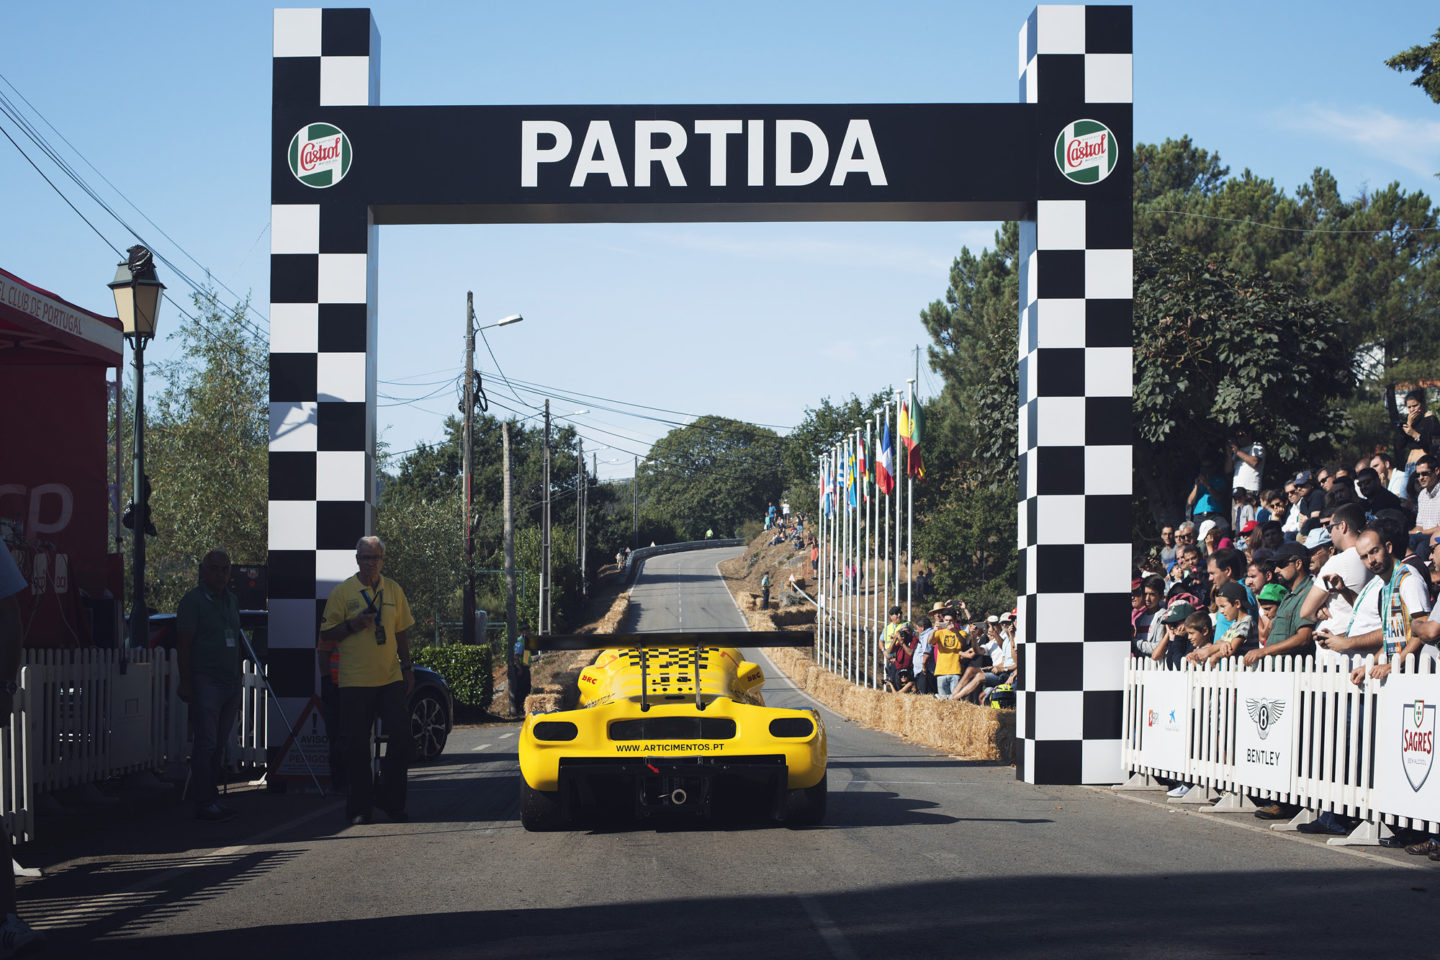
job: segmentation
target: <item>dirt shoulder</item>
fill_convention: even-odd
[[[801,689],[831,709],[862,724],[970,760],[1014,762],[1015,711],[996,710],[958,701],[938,701],[929,696],[891,693],[857,686],[819,666],[810,648],[768,648],[767,657]],[[809,554],[768,545],[769,533],[751,543],[744,554],[720,563],[720,571],[753,632],[815,628],[815,606],[786,587],[792,571],[800,588],[813,595],[813,591],[800,574],[809,575]],[[772,577],[772,610],[759,609],[760,578],[768,569]]]

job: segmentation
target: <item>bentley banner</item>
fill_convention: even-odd
[[[1286,673],[1255,673],[1245,672],[1236,677],[1236,694],[1238,702],[1238,719],[1236,725],[1236,777],[1239,782],[1257,788],[1288,793],[1291,789],[1291,776],[1294,754],[1293,734],[1296,729],[1295,675]]]
[[[1375,743],[1376,773],[1373,807],[1388,813],[1431,820],[1440,819],[1440,774],[1434,770],[1437,693],[1434,676],[1391,673],[1380,693]]]

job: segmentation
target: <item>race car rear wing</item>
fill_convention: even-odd
[[[525,648],[532,651],[560,651],[601,650],[615,648],[729,647],[810,647],[814,645],[814,633],[803,631],[752,632],[748,631],[720,631],[708,632],[686,631],[684,632],[529,636],[525,640]]]
[[[650,708],[648,689],[648,649],[695,647],[693,683],[696,707],[700,712],[705,709],[701,684],[699,651],[706,648],[735,647],[809,647],[814,645],[814,636],[811,632],[793,631],[766,632],[734,631],[689,632],[630,634],[546,635],[525,638],[525,647],[532,651],[561,651],[600,650],[616,648],[634,648],[640,650],[640,707],[643,713]]]

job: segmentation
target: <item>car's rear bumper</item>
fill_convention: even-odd
[[[588,811],[621,810],[640,816],[707,816],[716,810],[753,808],[754,801],[761,801],[777,818],[783,815],[788,778],[784,754],[750,756],[702,757],[568,758],[559,761],[559,789],[561,808],[568,818]]]

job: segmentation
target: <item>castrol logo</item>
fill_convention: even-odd
[[[1100,182],[1110,175],[1117,165],[1119,150],[1114,134],[1105,125],[1093,120],[1081,119],[1069,124],[1061,130],[1055,145],[1055,159],[1060,172],[1072,182],[1089,185]]]
[[[331,124],[317,122],[306,125],[297,132],[290,143],[287,158],[292,173],[301,183],[314,188],[327,188],[340,182],[349,171],[353,157],[352,146],[343,131]]]

